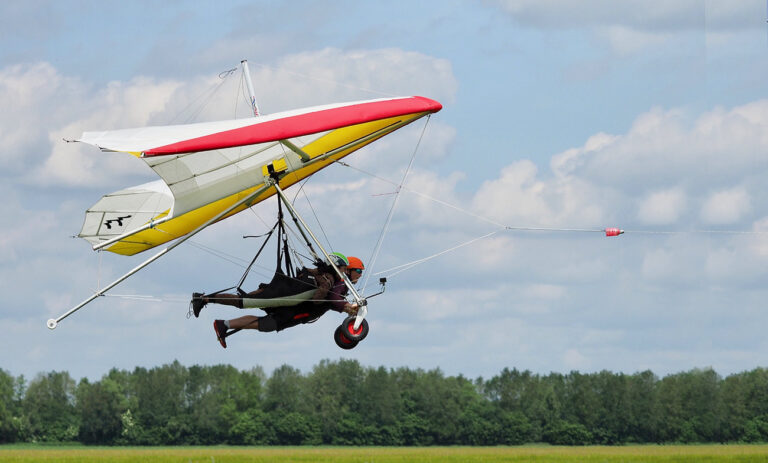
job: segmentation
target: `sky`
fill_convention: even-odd
[[[654,371],[658,376],[710,366],[722,375],[767,366],[768,280],[768,29],[765,1],[677,0],[582,1],[534,0],[436,1],[134,1],[0,1],[0,275],[0,367],[15,376],[66,370],[74,377],[98,379],[112,368],[154,367],[177,360],[185,365],[231,364],[243,370],[259,365],[269,372],[285,363],[307,372],[322,359],[354,358],[365,366],[440,369],[446,374],[489,378],[508,367],[537,372]],[[155,174],[136,158],[63,141],[90,131],[248,117],[238,72],[219,78],[247,58],[262,113],[271,113],[314,105],[398,95],[421,95],[441,102],[444,109],[346,158],[351,167],[333,166],[312,177],[302,190],[287,190],[329,247],[367,262],[365,295],[378,291],[377,278],[388,277],[386,293],[369,300],[370,335],[353,350],[341,351],[331,338],[342,317],[331,312],[315,323],[276,333],[241,332],[229,339],[226,351],[216,341],[211,321],[245,314],[235,308],[208,306],[198,319],[187,317],[190,293],[215,291],[235,284],[260,243],[242,236],[261,234],[274,222],[275,204],[269,201],[211,227],[65,320],[52,332],[45,325],[151,255],[151,251],[132,257],[93,252],[87,242],[77,238],[86,209],[107,193],[156,179]],[[401,179],[406,177],[376,260],[371,260]],[[609,238],[598,232],[519,230],[529,228],[596,230],[619,226],[627,233]],[[246,281],[253,286],[270,277],[271,256]],[[402,272],[390,269],[425,258],[429,259]]]

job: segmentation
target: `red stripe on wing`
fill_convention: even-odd
[[[408,98],[370,102],[317,111],[254,124],[249,126],[217,133],[170,144],[145,151],[145,155],[149,156],[175,154],[226,148],[281,140],[325,131],[376,120],[423,112],[439,112],[443,106],[437,101],[418,96]]]

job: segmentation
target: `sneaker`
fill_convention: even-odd
[[[215,320],[213,324],[215,332],[216,332],[217,338],[223,348],[227,348],[226,342],[226,338],[227,328],[223,320]]]
[[[191,299],[192,310],[195,317],[197,319],[202,308],[206,306],[206,303],[203,298],[204,293],[193,293],[192,300]]]

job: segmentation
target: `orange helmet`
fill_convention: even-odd
[[[362,270],[365,268],[363,263],[359,258],[351,256],[348,256],[349,265],[348,266],[349,269],[358,269]]]

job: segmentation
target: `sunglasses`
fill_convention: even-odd
[[[359,274],[362,274],[363,272],[363,270],[361,269],[350,269],[350,270]]]

